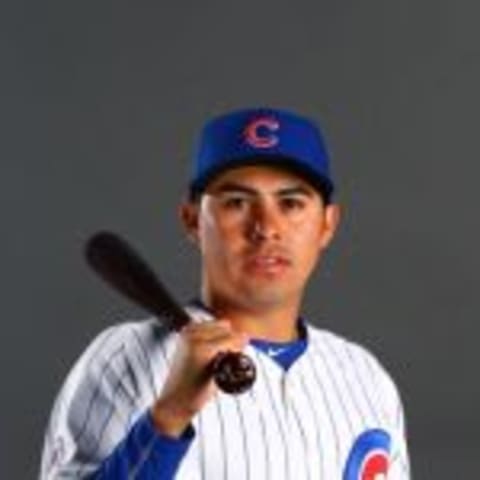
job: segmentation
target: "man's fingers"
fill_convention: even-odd
[[[220,335],[232,332],[232,328],[229,322],[225,321],[213,321],[199,324],[191,324],[187,326],[182,330],[182,334],[190,338],[199,340],[211,338]]]
[[[210,359],[219,352],[234,351],[242,351],[248,341],[248,335],[233,330],[233,329],[228,321],[221,320],[202,324],[189,325],[182,332],[183,339],[188,346],[188,350],[196,357],[200,357],[204,359]]]
[[[240,342],[243,346],[248,340],[248,336],[241,332],[235,331],[229,322],[224,320],[215,321],[201,324],[192,324],[186,327],[182,332],[183,336],[190,341],[197,342],[197,341],[216,342],[217,340],[221,340],[229,338],[235,339],[236,342]]]

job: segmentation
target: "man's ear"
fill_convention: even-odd
[[[330,204],[325,206],[324,213],[324,221],[322,227],[321,249],[326,249],[332,240],[340,222],[341,212],[339,204]]]
[[[182,224],[185,229],[188,239],[192,241],[193,243],[198,244],[198,230],[199,208],[199,204],[195,202],[186,201],[181,204],[179,208],[179,216]]]

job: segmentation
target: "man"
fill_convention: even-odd
[[[190,240],[198,247],[202,260],[200,298],[186,307],[194,321],[179,334],[165,331],[158,319],[112,327],[101,334],[84,353],[65,382],[52,413],[42,460],[41,478],[155,479],[252,479],[397,480],[410,478],[401,402],[394,384],[375,358],[366,350],[327,331],[317,329],[300,316],[302,298],[309,276],[333,237],[340,217],[339,206],[332,201],[334,189],[322,136],[313,122],[292,113],[270,109],[254,109],[233,112],[211,120],[203,130],[190,186],[190,199],[181,207],[181,217]],[[248,392],[230,396],[218,390],[207,371],[217,353],[240,350],[249,355],[257,367],[257,380]]]

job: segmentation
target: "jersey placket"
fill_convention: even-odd
[[[313,417],[312,405],[309,402],[308,394],[302,386],[300,375],[304,358],[300,357],[295,363],[282,377],[282,399],[284,407],[286,419],[290,433],[296,437],[293,443],[295,450],[294,472],[297,478],[303,478],[307,480],[316,480],[322,478],[320,465],[321,454],[319,442],[319,433],[317,430],[318,419]]]
[[[268,381],[271,392],[271,396],[272,410],[276,411],[283,434],[287,440],[289,447],[285,449],[286,461],[286,468],[285,477],[289,480],[295,480],[299,478],[307,480],[317,480],[320,476],[312,476],[309,465],[310,461],[309,456],[308,445],[310,436],[305,432],[305,419],[299,418],[305,413],[303,406],[298,404],[299,391],[298,382],[298,378],[290,373],[291,368],[287,372],[272,359],[263,353],[257,354],[261,359],[261,367],[264,371]]]

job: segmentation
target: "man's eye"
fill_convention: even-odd
[[[247,205],[247,201],[246,198],[237,196],[238,197],[228,197],[224,199],[223,198],[222,205],[228,209],[239,209],[243,208]]]
[[[305,203],[302,199],[295,197],[286,197],[281,199],[281,205],[283,209],[288,210],[302,209],[304,207]]]

